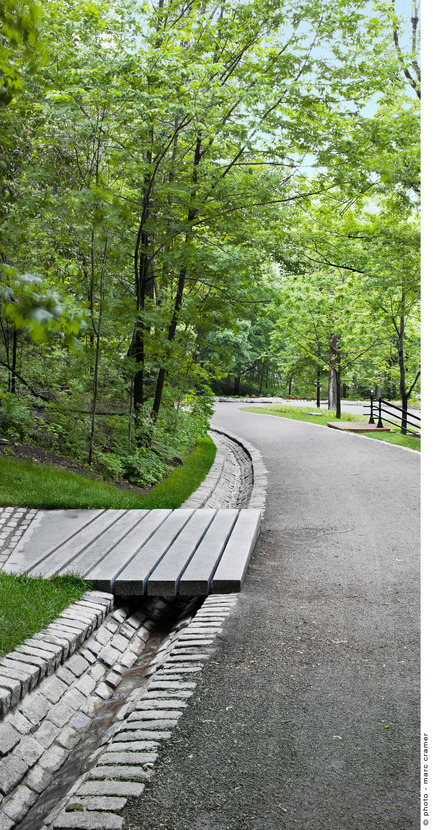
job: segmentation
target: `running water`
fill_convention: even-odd
[[[100,747],[102,751],[113,733],[117,731],[119,720],[117,716],[120,710],[128,701],[132,693],[139,688],[144,692],[156,671],[161,668],[162,664],[152,665],[158,653],[167,641],[179,622],[195,614],[202,603],[203,598],[196,598],[179,607],[179,603],[175,601],[153,615],[154,629],[145,644],[134,665],[128,669],[110,699],[103,704],[79,742],[72,750],[53,781],[41,794],[21,823],[17,824],[15,830],[40,830],[44,825],[46,817],[59,803],[79,777],[90,770],[97,760],[96,750]]]

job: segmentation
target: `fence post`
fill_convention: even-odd
[[[382,398],[380,397],[378,398],[379,408],[379,416],[377,424],[378,429],[379,428],[383,428],[383,425],[381,417],[381,410]]]
[[[370,398],[370,415],[369,424],[375,424],[373,412],[373,396],[371,393]]]

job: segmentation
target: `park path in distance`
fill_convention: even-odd
[[[242,412],[235,403],[217,404],[212,424],[245,438],[261,451],[268,473],[267,505],[261,532],[242,593],[217,642],[217,651],[203,670],[190,705],[164,749],[153,780],[146,788],[142,797],[127,804],[125,827],[131,830],[344,830],[410,830],[419,825],[419,455],[379,442],[296,421]]]

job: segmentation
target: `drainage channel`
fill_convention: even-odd
[[[152,665],[176,628],[184,620],[191,619],[197,612],[204,598],[194,598],[180,603],[177,599],[163,611],[156,614],[153,619],[155,627],[133,666],[126,672],[110,699],[105,703],[94,717],[90,726],[79,742],[69,755],[52,782],[44,791],[20,823],[15,825],[15,830],[40,830],[44,825],[45,818],[59,803],[80,776],[89,771],[97,761],[97,750],[105,745],[112,734],[116,732],[121,719],[115,719],[119,712],[128,702],[136,689],[144,690],[157,671],[163,666],[163,660],[160,664]]]

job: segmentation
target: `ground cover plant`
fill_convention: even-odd
[[[195,449],[185,457],[184,463],[175,470],[163,481],[147,493],[139,488],[132,490],[126,490],[96,479],[77,474],[71,471],[29,461],[21,461],[6,457],[0,458],[0,504],[4,506],[19,506],[43,509],[78,508],[90,508],[145,509],[158,506],[173,508],[179,507],[199,485],[212,465],[215,454],[215,444],[206,437],[199,440]]]
[[[198,441],[196,448],[184,460],[184,465],[176,468],[166,479],[153,487],[143,499],[145,507],[149,509],[156,508],[172,508],[179,507],[200,485],[209,471],[215,459],[216,449],[215,445],[209,437],[204,437]]]
[[[335,412],[331,410],[305,409],[298,406],[293,407],[278,404],[264,407],[253,407],[255,406],[242,407],[242,410],[262,414],[266,414],[312,423],[326,425],[328,421],[335,420]],[[395,430],[389,433],[363,433],[363,436],[375,440],[379,440],[420,451],[421,443],[421,439],[410,435],[403,435],[398,431],[397,424]],[[368,416],[357,416],[350,413],[342,412],[340,420],[344,422],[368,422]]]
[[[0,573],[0,657],[12,650],[25,639],[40,631],[56,618],[64,608],[80,598],[90,586],[87,582],[75,576],[53,577],[46,579]]]

